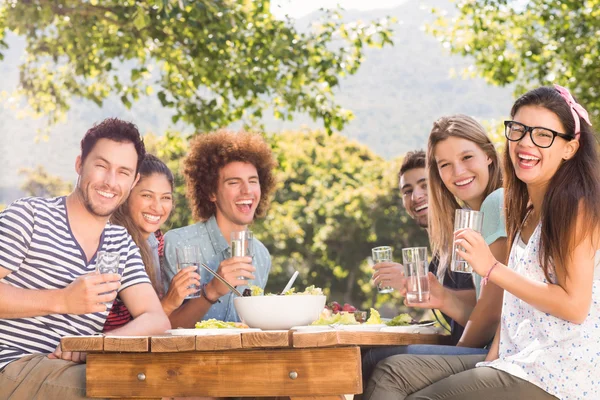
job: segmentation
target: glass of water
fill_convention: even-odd
[[[98,251],[96,259],[96,272],[100,274],[119,274],[120,260],[120,254],[114,252]],[[112,308],[114,301],[104,303],[107,309]],[[108,294],[109,292],[105,293],[101,293],[101,295]]]
[[[457,209],[455,212],[455,216],[454,231],[465,228],[470,228],[477,232],[481,233],[484,215],[483,212],[465,209]],[[456,251],[458,247],[453,241],[453,246],[451,267],[451,271],[462,273],[473,273],[473,269]]]
[[[403,264],[405,269],[406,282],[407,288],[407,293],[406,297],[407,303],[419,303],[428,302],[430,295],[428,276],[427,249],[426,247],[414,247],[402,249]]]
[[[389,246],[379,246],[381,247],[376,247],[372,249],[372,257],[374,264],[385,262],[390,262],[394,260],[392,255],[393,249]],[[388,286],[383,286],[380,282],[378,285],[378,292],[382,294],[391,293],[394,289]]]
[[[196,267],[196,272],[200,273],[199,272],[201,260],[199,246],[184,246],[176,248],[177,264],[177,268],[178,272],[185,268],[192,266]],[[193,284],[188,287],[197,290],[185,298],[188,299],[200,297],[200,286]]]
[[[248,230],[242,231],[235,231],[231,232],[231,257],[247,257],[245,256],[253,257],[253,235],[252,231]],[[246,280],[248,279],[245,277],[241,276],[237,279]]]

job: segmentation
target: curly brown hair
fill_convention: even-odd
[[[276,182],[273,172],[276,165],[270,146],[260,134],[242,131],[236,132],[224,130],[198,135],[190,143],[189,155],[185,158],[183,171],[186,181],[186,193],[193,210],[194,219],[205,221],[216,213],[216,204],[210,200],[211,195],[215,194],[218,187],[220,170],[226,165],[232,162],[246,162],[254,165],[257,170],[261,189],[261,198],[256,210],[255,217],[264,217],[269,206],[271,195],[275,188]]]

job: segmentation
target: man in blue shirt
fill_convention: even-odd
[[[169,231],[165,236],[165,274],[170,282],[177,280],[188,280],[190,284],[200,284],[202,296],[186,301],[169,315],[173,327],[193,327],[198,320],[213,318],[226,321],[239,321],[233,302],[233,296],[228,287],[211,276],[206,270],[187,267],[178,272],[176,248],[186,246],[198,246],[201,260],[234,286],[256,285],[264,289],[271,267],[270,254],[264,245],[255,238],[252,243],[253,251],[252,257],[232,257],[230,252],[231,232],[246,230],[256,217],[264,216],[268,208],[270,196],[276,186],[273,171],[275,164],[270,147],[258,133],[219,131],[198,136],[192,141],[189,153],[184,163],[184,173],[187,185],[187,195],[195,217],[199,222],[189,226]],[[185,296],[181,293],[179,297],[182,301]]]

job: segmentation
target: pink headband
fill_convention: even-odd
[[[568,89],[567,89],[556,84],[553,84],[555,88],[567,103],[570,107],[575,123],[575,136],[578,137],[580,133],[580,117],[586,121],[590,126],[592,125],[589,118],[588,112],[579,104],[575,101]]]

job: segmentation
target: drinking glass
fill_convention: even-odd
[[[201,260],[199,246],[182,246],[182,247],[176,247],[177,265],[178,272],[183,269],[187,267],[194,266],[196,267],[196,272],[200,273],[199,272]],[[199,285],[193,284],[188,287],[189,288],[197,289],[196,291],[185,297],[188,299],[200,297],[201,294]]]
[[[96,272],[100,274],[119,274],[120,258],[120,254],[115,252],[98,251],[96,259]],[[114,301],[115,300],[103,303],[106,307],[108,309],[112,308]],[[109,292],[105,293],[101,293],[101,295],[108,294]]]
[[[372,249],[372,258],[375,265],[382,262],[389,262],[393,261],[392,251],[393,251],[392,247],[388,246],[379,246],[381,247],[376,247]],[[391,293],[394,289],[388,286],[383,286],[380,282],[378,285],[378,292],[382,294]]]
[[[252,245],[253,239],[253,233],[249,230],[245,230],[241,231],[235,231],[231,232],[231,257],[244,257],[246,256],[253,257],[253,249]],[[247,280],[246,277],[241,276],[237,279],[243,280]]]
[[[405,268],[405,272],[407,288],[407,293],[406,297],[407,303],[420,303],[427,302],[430,296],[430,292],[428,278],[427,247],[413,247],[402,249],[403,264]]]
[[[484,215],[483,212],[465,209],[457,209],[455,212],[454,232],[460,229],[467,228],[473,229],[475,231],[481,233]],[[473,273],[473,269],[457,252],[458,247],[454,241],[453,246],[451,267],[451,271],[462,273]]]

